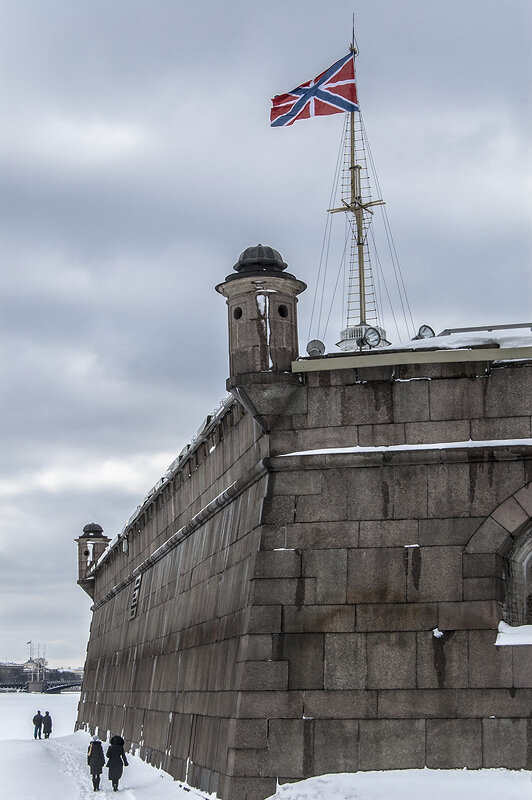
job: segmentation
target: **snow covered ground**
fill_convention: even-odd
[[[0,693],[0,798],[8,800],[87,800],[94,795],[86,762],[86,753],[90,737],[82,731],[72,734],[80,694],[50,695]],[[271,800],[426,800],[528,800],[532,797],[532,772],[502,770],[465,771],[413,770],[334,775],[329,775],[281,786]],[[205,795],[173,781],[170,777],[133,756],[128,756],[130,766],[126,768],[120,786],[120,796],[127,800],[197,800]],[[33,740],[32,718],[38,709],[50,712],[55,724],[50,740]],[[100,797],[114,796],[104,770]]]

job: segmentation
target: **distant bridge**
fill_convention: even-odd
[[[57,682],[45,683],[42,690],[42,693],[59,694],[62,690],[73,689],[81,689],[81,679],[68,682]],[[10,683],[4,683],[0,684],[0,691],[13,691],[28,692],[28,682],[12,682]]]
[[[55,694],[60,693],[65,689],[73,689],[75,688],[81,690],[81,679],[73,682],[53,683],[47,684],[44,690],[45,693]]]

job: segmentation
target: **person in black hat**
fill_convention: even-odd
[[[118,784],[123,772],[123,766],[128,766],[128,762],[124,750],[124,739],[120,736],[115,735],[111,738],[109,747],[106,754],[108,760],[107,764],[109,772],[109,780],[112,782],[113,790],[118,792]]]
[[[52,731],[52,719],[48,711],[46,711],[44,717],[43,716],[42,728],[44,735],[44,739],[48,739]]]

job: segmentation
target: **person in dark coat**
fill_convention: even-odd
[[[44,717],[43,716],[42,728],[44,735],[44,739],[48,739],[52,731],[52,719],[48,711],[46,711]]]
[[[34,730],[34,738],[37,739],[37,738],[41,739],[41,730],[44,719],[39,709],[36,714],[33,718]]]
[[[105,762],[105,758],[102,744],[97,735],[94,735],[89,745],[87,756],[87,764],[89,765],[93,784],[94,791],[99,791],[100,778]]]
[[[112,782],[113,790],[118,792],[118,784],[123,772],[123,765],[128,767],[128,763],[124,749],[124,739],[120,736],[115,735],[111,738],[109,747],[106,754],[108,759],[107,765],[109,772],[109,780]]]

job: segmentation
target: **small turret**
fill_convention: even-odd
[[[227,298],[229,331],[230,383],[237,376],[260,372],[278,373],[291,371],[291,362],[298,357],[297,312],[297,295],[306,289],[306,284],[285,271],[287,267],[278,250],[260,244],[243,251],[234,267],[235,273],[227,276],[225,282],[216,286],[216,290]]]
[[[98,523],[89,523],[83,529],[83,534],[75,540],[78,545],[78,583],[91,598],[94,598],[94,577],[93,572],[94,568],[110,541],[108,537],[103,534],[103,529]]]

